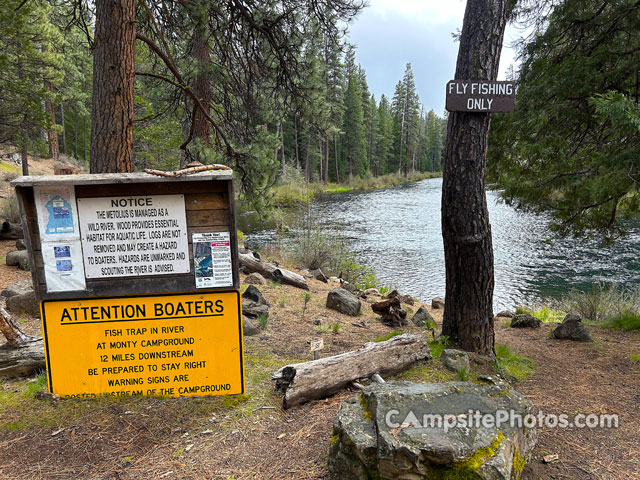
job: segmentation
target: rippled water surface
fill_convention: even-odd
[[[318,200],[312,208],[321,214],[321,220],[326,227],[340,232],[349,239],[359,262],[371,266],[377,274],[380,284],[396,287],[404,294],[409,294],[425,301],[445,294],[445,277],[444,256],[440,226],[441,179],[430,179],[408,185],[370,192],[334,194]],[[495,264],[495,281],[494,304],[496,309],[511,308],[519,304],[534,304],[547,297],[556,297],[572,287],[587,288],[596,281],[613,281],[635,286],[640,280],[640,230],[634,231],[627,237],[609,246],[603,247],[596,238],[579,241],[572,239],[557,240],[548,232],[546,217],[517,212],[512,208],[497,201],[497,192],[487,192],[493,237]],[[274,232],[252,222],[250,216],[239,215],[239,228],[248,233],[248,240],[264,244],[274,238]]]

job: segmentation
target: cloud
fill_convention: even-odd
[[[406,63],[411,63],[419,96],[426,109],[432,109],[441,116],[444,112],[445,92],[445,84],[453,78],[459,44],[452,37],[452,33],[461,30],[466,2],[459,0],[443,2],[412,0],[370,0],[370,7],[364,10],[350,27],[350,41],[357,46],[356,59],[365,68],[370,89],[377,99],[383,94],[392,98],[396,84],[403,76]],[[504,73],[513,60],[513,51],[503,48],[499,78],[504,78]],[[505,37],[505,45],[512,34],[509,31]]]

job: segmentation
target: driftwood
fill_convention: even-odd
[[[37,372],[45,370],[46,366],[45,361],[43,342],[42,338],[37,338],[30,341],[19,347],[12,347],[6,344],[0,346],[0,378],[10,378],[30,375]]]
[[[283,407],[288,408],[315,399],[322,398],[337,392],[351,385],[359,379],[371,377],[375,374],[394,374],[409,368],[416,362],[431,359],[429,346],[423,336],[411,334],[403,334],[380,343],[369,343],[357,350],[329,357],[302,363],[284,366],[272,376],[277,391],[284,393]]]
[[[310,290],[304,277],[296,273],[280,268],[273,264],[259,260],[253,254],[238,253],[240,264],[244,267],[247,272],[252,273],[256,272],[261,274],[263,277],[272,279],[279,282],[297,287],[306,290]]]
[[[218,170],[231,170],[231,168],[227,166],[218,164],[214,164],[210,165],[204,165],[182,169],[177,171],[165,171],[150,169],[144,169],[144,172],[148,174],[165,177],[179,177],[185,175],[207,171]]]
[[[41,338],[37,338],[31,337],[22,332],[15,322],[12,317],[4,308],[0,306],[0,331],[5,337],[7,341],[4,345],[0,346],[0,378],[8,378],[29,375],[35,372],[45,369],[45,362],[43,342]]]
[[[401,308],[401,303],[399,297],[394,297],[389,299],[378,302],[371,305],[373,312],[381,316],[383,322],[392,326],[403,326],[408,324],[407,319],[406,321],[407,312]]]

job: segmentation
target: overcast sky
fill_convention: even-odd
[[[350,41],[357,46],[356,59],[366,70],[369,88],[378,101],[382,93],[391,98],[396,84],[402,77],[406,63],[411,62],[419,96],[426,109],[432,108],[440,115],[444,113],[445,84],[453,78],[459,43],[455,42],[451,34],[461,29],[466,2],[462,0],[368,0],[369,5],[350,26]],[[510,64],[515,63],[513,50],[506,48],[502,52],[499,79],[504,79],[504,73]],[[514,28],[508,27],[505,37],[506,46],[520,33]]]

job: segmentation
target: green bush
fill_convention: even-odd
[[[565,311],[578,314],[584,320],[592,322],[601,322],[611,317],[619,315],[626,311],[631,310],[638,312],[640,309],[640,290],[631,290],[612,284],[608,285],[601,283],[597,283],[592,286],[590,291],[571,290],[562,300],[560,308]]]
[[[625,331],[629,331],[640,330],[640,313],[636,311],[627,310],[608,318],[604,324],[607,327]]]

